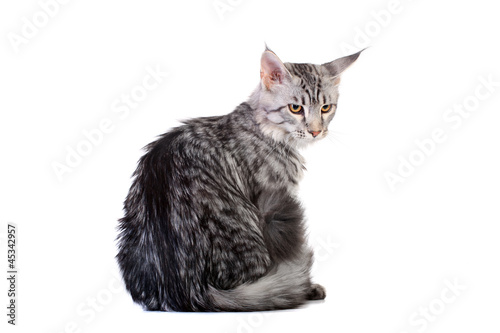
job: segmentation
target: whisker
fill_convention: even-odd
[[[339,144],[345,148],[347,148],[349,147],[338,138],[333,135],[330,135],[325,137],[327,138],[334,144],[338,143]]]
[[[277,143],[273,143],[273,145],[271,151],[266,155],[265,159],[267,159],[278,147],[277,148]]]
[[[330,130],[330,132],[334,134],[345,135],[351,135],[350,133],[342,132],[340,132],[336,130]]]

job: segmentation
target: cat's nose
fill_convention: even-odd
[[[321,132],[322,131],[316,131],[308,130],[308,132],[312,134],[313,138],[314,137],[318,136]]]

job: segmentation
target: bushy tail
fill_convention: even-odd
[[[231,290],[220,290],[210,287],[209,296],[213,303],[213,307],[219,311],[259,311],[294,308],[299,306],[308,301],[311,290],[310,271],[312,260],[312,252],[308,250],[299,258],[281,263],[267,274],[255,282],[243,284]]]

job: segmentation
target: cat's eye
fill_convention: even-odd
[[[326,104],[322,106],[321,109],[322,112],[325,113],[329,112],[332,108],[333,104]]]
[[[303,109],[303,107],[301,105],[289,104],[289,110],[293,113],[300,113]]]

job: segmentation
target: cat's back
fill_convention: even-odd
[[[186,121],[180,126],[174,128],[161,135],[158,139],[150,143],[144,148],[146,152],[139,161],[136,175],[147,172],[159,172],[164,171],[171,175],[180,171],[195,168],[207,163],[207,159],[211,156],[219,154],[220,149],[223,145],[214,133],[223,116],[216,117],[194,118]]]
[[[249,110],[249,105],[240,105],[236,110],[229,114],[221,116],[195,118],[184,121],[182,125],[174,128],[162,135],[155,141],[145,147],[146,152],[140,160],[135,174],[138,181],[144,185],[146,189],[158,188],[158,191],[165,192],[175,195],[181,188],[192,195],[211,185],[212,192],[223,191],[230,187],[238,187],[238,191],[247,192],[243,183],[244,178],[246,184],[252,178],[250,172],[252,168],[249,158],[254,161],[260,159],[255,152],[262,143],[257,132],[253,129],[253,121],[247,117]]]
[[[265,144],[255,122],[251,116],[251,108],[247,103],[243,103],[231,113],[221,116],[192,118],[184,121],[182,125],[174,128],[162,135],[155,141],[145,147],[146,153],[141,159],[139,164],[145,167],[152,167],[164,165],[168,162],[175,168],[185,168],[205,166],[206,171],[231,159],[238,159],[238,164],[244,162],[243,160],[257,150],[260,150],[255,148]]]

